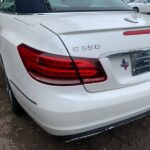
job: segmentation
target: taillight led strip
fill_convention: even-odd
[[[85,84],[101,82],[105,81],[107,78],[106,74],[99,60],[99,59],[76,57],[64,56],[52,54],[41,51],[38,50],[24,44],[22,44],[17,47],[22,61],[27,71],[31,77],[38,81],[46,84],[57,85],[67,86],[68,85],[74,85]]]
[[[126,31],[124,32],[123,35],[128,36],[137,35],[150,34],[150,29],[143,29],[145,30],[140,30]]]

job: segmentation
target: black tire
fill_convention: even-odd
[[[2,61],[1,57],[0,60],[1,58],[1,64],[2,74],[4,78],[5,89],[9,100],[11,105],[12,110],[16,115],[20,115],[23,114],[24,111],[20,105],[17,101],[13,93],[7,77],[5,71]]]
[[[139,8],[135,7],[133,8],[135,12],[139,13]]]

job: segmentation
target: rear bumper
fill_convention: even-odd
[[[66,91],[70,90],[68,93],[64,91],[58,93],[53,95],[49,90],[43,90],[42,96],[46,94],[46,96],[41,99],[41,92],[36,93],[38,100],[36,105],[32,103],[12,84],[12,89],[20,103],[33,119],[45,130],[49,133],[66,139],[75,139],[79,137],[84,137],[94,135],[101,132],[112,128],[113,127],[120,125],[138,118],[145,116],[145,113],[150,111],[150,82],[146,82],[141,84],[130,87],[97,93],[89,93],[85,91],[83,87],[71,87]],[[28,94],[31,100],[36,100],[31,98]],[[39,102],[43,102],[40,104]]]
[[[103,127],[89,131],[77,134],[66,136],[56,136],[57,139],[58,137],[58,139],[67,143],[68,142],[70,142],[83,139],[94,136],[95,135],[97,135],[110,130],[112,129],[126,124],[137,120],[150,115],[150,111],[143,113],[137,116],[133,117],[130,118],[119,122],[117,122],[113,124]]]

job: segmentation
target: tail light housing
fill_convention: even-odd
[[[66,56],[57,55],[51,54],[37,50],[28,46],[24,44],[22,44],[18,46],[18,50],[23,63],[27,71],[30,75],[33,78],[38,81],[46,84],[57,85],[66,85],[64,86],[71,85],[88,84],[92,83],[101,82],[105,81],[107,78],[106,74],[99,60],[97,59],[86,58],[82,58]]]

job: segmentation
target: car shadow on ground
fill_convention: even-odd
[[[0,150],[56,150],[131,150],[150,150],[150,141],[149,143],[150,135],[150,118],[146,117],[137,121],[128,124],[114,129],[93,137],[86,139],[65,144],[57,140],[52,136],[48,134],[39,127],[34,122],[26,113],[21,116],[17,116],[12,113],[9,102],[6,95],[4,88],[4,84],[0,69],[0,126]]]

